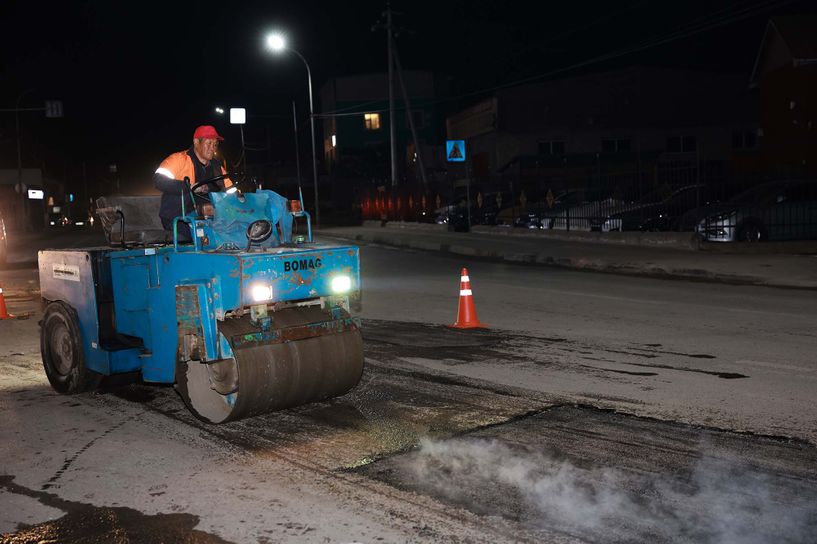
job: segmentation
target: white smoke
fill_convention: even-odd
[[[757,544],[769,542],[812,542],[817,529],[817,507],[814,489],[803,489],[799,496],[773,496],[780,482],[769,482],[771,477],[726,461],[704,458],[697,462],[691,475],[656,475],[618,469],[584,467],[550,456],[509,446],[496,440],[460,439],[447,441],[422,440],[420,451],[410,457],[408,468],[420,488],[442,495],[477,512],[499,514],[518,519],[529,526],[588,535],[599,541],[702,542],[724,544]],[[785,487],[791,488],[793,482],[785,481]]]

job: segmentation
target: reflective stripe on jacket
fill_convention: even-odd
[[[190,180],[190,186],[196,183],[195,169],[192,158],[187,150],[183,150],[172,154],[165,159],[156,170],[156,173],[164,176],[170,179],[181,181],[186,177]],[[220,160],[213,158],[218,163],[222,174],[226,174],[226,170]],[[224,178],[224,186],[228,187],[232,186],[232,181],[228,178]]]

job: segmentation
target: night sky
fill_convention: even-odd
[[[248,111],[248,141],[264,145],[268,126],[277,155],[292,157],[291,100],[297,100],[302,123],[307,115],[306,74],[302,63],[293,55],[271,56],[264,48],[264,35],[271,29],[281,29],[311,64],[316,94],[328,77],[386,70],[385,35],[371,30],[385,6],[384,1],[328,2],[309,1],[175,2],[115,2],[109,1],[21,2],[5,0],[0,8],[4,30],[0,35],[1,107],[10,109],[23,91],[22,107],[41,106],[44,99],[59,98],[64,102],[65,119],[44,119],[42,112],[21,113],[24,167],[43,166],[52,177],[63,178],[69,187],[80,175],[83,161],[91,177],[104,176],[110,163],[118,164],[121,177],[133,187],[148,186],[151,172],[164,156],[189,145],[195,125],[214,123],[228,140],[225,149],[230,154],[239,140],[238,131],[214,113],[215,106],[245,106]],[[484,90],[525,78],[599,70],[634,64],[691,67],[750,74],[768,17],[778,14],[815,12],[814,2],[757,1],[733,2],[692,1],[540,2],[535,9],[526,3],[492,0],[436,1],[393,1],[397,23],[408,29],[397,38],[404,69],[430,69],[451,77],[451,108],[466,105]],[[16,168],[15,115],[5,112],[0,120],[0,168]]]

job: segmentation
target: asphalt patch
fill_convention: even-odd
[[[652,368],[656,368],[673,370],[696,373],[715,376],[722,379],[739,379],[748,378],[750,376],[738,373],[719,371],[714,371],[668,365],[631,363],[625,362],[626,365]]]
[[[423,358],[441,360],[450,365],[461,364],[484,360],[527,362],[527,357],[518,356],[503,348],[511,336],[508,331],[485,329],[456,329],[445,326],[419,323],[370,320],[366,320],[361,330],[367,355],[406,358]]]
[[[364,342],[377,342],[414,348],[450,348],[491,346],[499,343],[504,337],[488,329],[459,329],[438,325],[432,325],[420,323],[371,320],[365,320],[362,332]]]
[[[483,516],[499,516],[517,522],[527,531],[539,532],[542,542],[555,533],[593,542],[748,542],[810,543],[817,532],[817,449],[813,445],[770,437],[734,433],[637,417],[586,407],[560,406],[444,440],[424,440],[416,449],[353,469],[359,473],[404,490],[427,495]]]

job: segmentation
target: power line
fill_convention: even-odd
[[[559,74],[642,51],[661,45],[693,36],[697,34],[757,15],[766,11],[794,2],[798,0],[765,0],[731,13],[732,8],[741,2],[713,11],[680,26],[670,33],[661,37],[653,37],[629,46],[566,66],[498,85],[464,93],[453,97],[449,97],[431,101],[424,105],[429,106],[471,97],[547,78]],[[314,116],[327,118],[360,115],[367,113],[382,113],[389,110],[385,109],[358,111],[344,111],[351,108],[346,108],[338,113],[328,112]],[[730,13],[727,17],[721,17],[723,13]],[[406,108],[395,108],[396,112]],[[368,102],[361,105],[369,104],[374,102]]]
[[[654,38],[636,45],[624,48],[564,67],[556,69],[503,84],[466,93],[440,101],[461,99],[526,83],[593,64],[613,59],[681,39],[761,13],[767,9],[791,3],[797,0],[779,0],[770,2],[762,2],[754,6],[747,8],[735,15],[710,22],[703,23],[687,28],[682,27],[665,37],[657,39]],[[711,19],[713,15],[725,11],[722,9],[706,16]]]

